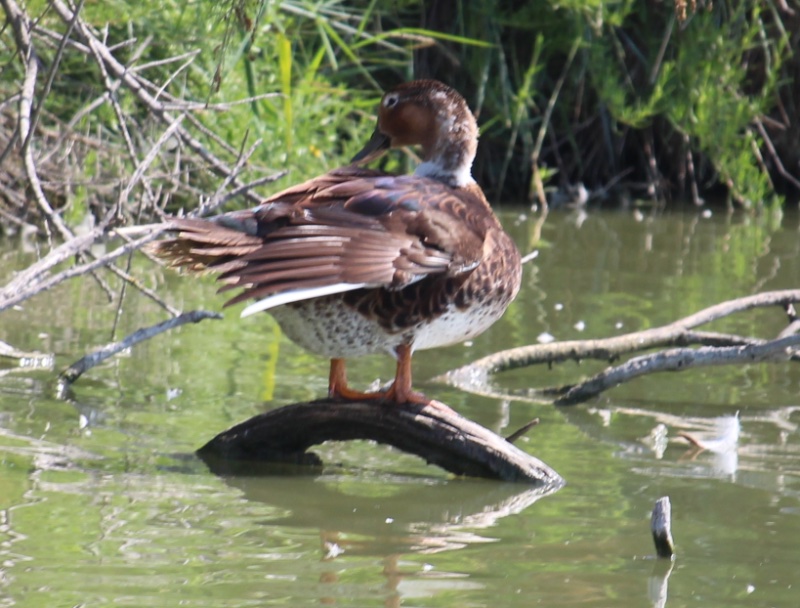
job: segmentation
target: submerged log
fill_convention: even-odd
[[[543,462],[519,449],[491,431],[461,416],[445,404],[435,401],[423,405],[367,401],[341,401],[323,399],[312,402],[292,404],[260,414],[219,434],[196,452],[214,470],[220,470],[221,463],[272,462],[320,465],[321,461],[316,455],[307,452],[308,448],[326,441],[373,440],[421,457],[429,463],[439,466],[453,474],[527,483],[558,488],[564,483],[561,477]]]

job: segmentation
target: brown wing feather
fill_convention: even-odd
[[[226,214],[208,220],[174,219],[171,226],[177,233],[174,238],[159,242],[155,248],[156,253],[178,267],[219,272],[224,291],[239,287],[245,290],[225,305],[253,298],[265,297],[282,291],[347,283],[400,289],[428,275],[455,275],[471,271],[481,261],[488,222],[495,221],[483,197],[461,190],[457,192],[437,181],[407,176],[396,176],[347,166],[276,194],[254,209]]]

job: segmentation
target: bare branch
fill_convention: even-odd
[[[222,314],[201,310],[195,310],[146,328],[141,328],[120,341],[110,343],[81,358],[61,373],[59,377],[59,395],[63,396],[71,384],[85,372],[112,356],[141,342],[173,328],[188,323],[196,323],[206,319],[222,319]]]
[[[619,366],[608,369],[579,384],[558,389],[547,389],[544,394],[556,394],[561,395],[555,400],[554,405],[572,405],[585,401],[599,393],[640,376],[656,372],[671,371],[683,371],[701,367],[768,362],[785,362],[797,356],[796,347],[800,346],[800,334],[766,342],[762,344],[720,348],[712,347],[703,347],[696,349],[674,349],[634,358]]]
[[[556,342],[548,344],[530,345],[502,351],[475,361],[466,366],[450,371],[434,380],[460,386],[459,377],[472,381],[484,379],[490,374],[541,363],[553,363],[571,360],[597,359],[611,361],[624,354],[661,346],[684,346],[692,344],[702,344],[716,346],[728,346],[748,344],[763,344],[764,340],[707,332],[691,332],[690,329],[735,313],[758,307],[783,305],[800,301],[800,290],[783,290],[758,294],[721,303],[664,326],[605,339]]]
[[[532,428],[540,423],[539,418],[535,418],[524,425],[523,426],[506,437],[506,441],[510,443],[514,443],[518,439],[523,436]]]
[[[781,160],[780,156],[777,152],[772,141],[767,132],[761,120],[756,120],[755,123],[758,131],[767,150],[779,173],[796,188],[800,190],[800,180],[796,177],[787,171]]]
[[[221,196],[213,206],[209,205],[209,209],[206,213],[210,212],[211,209],[218,208],[222,206],[232,199],[237,197],[250,190],[265,184],[274,182],[287,174],[287,171],[280,171],[280,172],[258,178],[250,182],[243,184]]]
[[[256,140],[247,151],[243,150],[247,139],[249,132],[244,136],[236,163],[229,174],[218,187],[213,196],[199,206],[191,215],[202,216],[207,214],[218,208],[222,203],[222,193],[237,176],[247,161],[252,155],[261,143],[261,139]]]
[[[35,273],[36,281],[32,284],[25,284],[16,278],[0,292],[0,312],[37,294],[53,287],[68,279],[84,274],[101,267],[107,266],[116,259],[130,252],[138,249],[159,237],[166,228],[166,225],[150,225],[150,232],[137,240],[130,241],[114,250],[90,262],[74,266],[47,278],[40,276],[54,266],[53,258],[49,259],[49,255],[40,262],[48,261],[44,264],[35,264],[40,272]],[[94,241],[96,234],[94,231],[85,237],[78,237],[55,249],[51,253],[58,251],[57,257],[63,256],[66,252],[78,248],[88,249]]]
[[[0,359],[4,358],[17,360],[19,367],[29,369],[33,368],[37,369],[48,368],[52,368],[54,361],[54,355],[51,353],[43,353],[36,351],[21,351],[0,340]]]
[[[133,173],[120,193],[119,200],[120,205],[127,200],[136,184],[140,181],[144,173],[149,167],[155,159],[164,145],[180,126],[184,118],[184,114],[176,118],[160,136],[153,146],[150,149],[143,160],[138,163]]]
[[[32,26],[29,18],[13,0],[1,0],[14,32],[18,47],[24,62],[24,75],[19,104],[19,136],[22,143],[22,154],[25,171],[35,199],[47,219],[56,228],[63,238],[71,238],[72,234],[58,214],[54,211],[45,194],[38,175],[31,145],[35,124],[33,120],[33,102],[38,72],[38,58],[33,47],[30,35]],[[73,16],[65,22],[73,23]]]
[[[84,235],[76,237],[49,251],[47,255],[17,274],[0,292],[0,311],[26,298],[15,299],[22,293],[33,288],[38,283],[43,280],[43,276],[52,268],[71,257],[88,250],[96,240],[103,232],[103,227],[98,227]]]
[[[733,364],[753,361],[752,356],[764,356],[766,361],[783,361],[782,340],[796,333],[798,326],[790,313],[792,303],[800,301],[800,290],[785,290],[762,293],[721,303],[664,326],[605,339],[568,341],[524,346],[493,354],[433,379],[479,394],[496,397],[532,399],[538,402],[557,395],[559,404],[574,403],[643,374],[658,371],[685,369],[696,366]],[[550,364],[570,360],[595,359],[613,361],[624,355],[659,347],[672,346],[686,347],[700,344],[698,349],[680,348],[630,360],[625,364],[608,370],[580,384],[563,387],[531,390],[525,396],[500,393],[489,385],[489,376],[494,373],[542,363]],[[692,328],[717,320],[734,313],[767,306],[783,306],[789,315],[790,325],[773,342],[763,339],[711,332],[692,331]],[[800,362],[800,351],[793,349],[788,352],[786,359]]]
[[[145,89],[140,79],[116,59],[79,18],[76,24],[77,33],[83,40],[103,61],[109,72],[122,81],[125,85],[153,115],[167,125],[171,125],[175,118],[167,111],[162,103]],[[211,152],[185,128],[179,127],[176,133],[186,145],[202,158],[216,174],[224,178],[232,173],[231,168]],[[69,22],[73,17],[75,13],[60,0],[52,0],[52,6],[64,21]],[[261,202],[261,198],[256,193],[246,192],[246,197],[256,203]],[[241,185],[238,179],[234,179],[230,182],[237,187]],[[9,3],[14,0],[2,0]]]
[[[658,499],[655,504],[651,517],[651,531],[658,557],[661,558],[672,559],[674,556],[674,543],[671,531],[671,505],[669,497],[665,496]]]

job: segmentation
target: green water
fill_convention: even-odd
[[[800,606],[800,366],[793,364],[716,368],[641,378],[580,406],[562,410],[521,400],[484,398],[429,381],[436,375],[502,348],[534,342],[545,331],[558,339],[605,337],[662,324],[723,300],[760,291],[800,287],[800,221],[796,215],[775,219],[689,213],[655,217],[593,212],[589,214],[551,214],[543,228],[538,257],[526,267],[522,292],[501,322],[471,343],[415,355],[415,385],[492,430],[509,433],[536,416],[542,421],[518,445],[553,466],[569,483],[560,492],[540,498],[522,485],[455,479],[415,458],[366,442],[325,445],[316,450],[328,464],[319,475],[220,478],[191,454],[216,433],[266,409],[323,395],[328,365],[285,341],[268,315],[239,321],[235,309],[222,321],[207,321],[159,336],[81,377],[68,401],[55,399],[55,372],[110,338],[116,308],[92,279],[70,283],[0,315],[0,338],[18,348],[56,353],[54,370],[0,369],[0,606],[308,606],[501,607],[546,606],[633,607],[657,605],[656,588],[665,589],[667,606]],[[164,272],[137,258],[132,266],[140,277],[177,307],[218,309],[222,302],[211,283]],[[495,377],[495,387],[509,392],[573,381],[603,366],[587,362],[515,371]],[[654,559],[648,519],[654,500],[670,496],[678,555],[672,570]],[[715,419],[738,413],[742,429],[738,443],[726,454],[690,451],[678,431],[700,435],[713,429]],[[787,322],[784,311],[778,309],[744,312],[705,329],[774,337]],[[123,303],[117,336],[166,318],[154,303],[130,292]],[[353,362],[349,370],[356,387],[392,377],[392,361],[378,357]],[[0,242],[0,282],[35,258],[30,245]],[[534,225],[517,209],[502,216],[524,253],[532,249]],[[659,428],[668,435],[664,445],[648,439]]]

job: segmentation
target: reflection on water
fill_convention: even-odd
[[[495,328],[465,345],[419,353],[414,365],[422,388],[471,418],[505,435],[536,417],[542,422],[516,444],[552,465],[569,484],[548,497],[518,485],[454,479],[418,459],[366,442],[321,445],[325,468],[305,475],[219,477],[193,456],[193,451],[220,431],[267,408],[312,398],[326,390],[326,364],[287,343],[267,316],[239,321],[229,312],[227,320],[187,327],[150,341],[80,378],[70,402],[54,399],[54,374],[93,347],[108,341],[116,309],[94,282],[67,284],[0,317],[0,340],[22,350],[55,355],[53,369],[21,369],[0,361],[0,606],[373,606],[672,606],[795,605],[800,531],[800,373],[797,365],[760,365],[651,376],[617,388],[588,404],[560,409],[519,400],[498,402],[424,380],[491,352],[535,341],[543,332],[564,339],[610,336],[659,325],[725,299],[764,290],[796,287],[800,271],[800,220],[789,215],[779,224],[768,218],[591,212],[582,216],[551,214],[535,242],[536,228],[518,211],[505,217],[523,252],[539,249],[539,256],[526,266],[521,296]],[[181,308],[217,309],[222,301],[210,283],[188,281],[139,261],[133,265],[143,281]],[[492,379],[505,394],[567,382],[605,365],[587,362],[513,371]],[[647,523],[654,499],[667,495],[672,501],[677,557],[673,569],[655,560]],[[777,334],[786,324],[785,312],[760,309],[725,320],[712,330],[763,336]],[[162,313],[148,301],[127,296],[119,336],[163,319]],[[359,387],[392,375],[392,361],[377,357],[355,362],[348,368]],[[33,252],[0,244],[0,281],[32,259]]]
[[[430,553],[461,548],[473,543],[489,542],[495,539],[481,535],[480,531],[492,528],[502,518],[520,513],[539,499],[554,492],[531,488],[523,484],[498,483],[475,480],[431,481],[416,477],[380,477],[372,482],[379,488],[389,485],[396,489],[390,496],[354,495],[341,489],[354,481],[347,477],[326,476],[316,480],[312,499],[298,503],[299,490],[307,489],[307,484],[294,478],[256,477],[225,477],[226,485],[241,491],[248,500],[258,501],[284,511],[286,515],[271,523],[291,528],[303,529],[318,527],[341,539],[356,537],[357,541],[342,540],[338,544],[341,550],[353,554],[382,555],[389,553]],[[362,486],[359,491],[368,491],[368,486]]]

